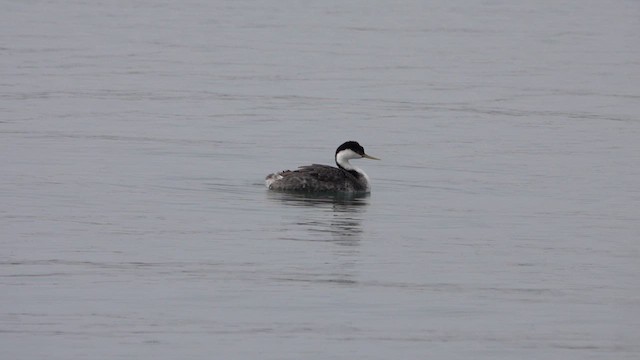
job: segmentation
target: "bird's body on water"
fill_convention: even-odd
[[[347,141],[341,145],[336,149],[335,156],[336,167],[326,165],[314,164],[300,167],[296,170],[288,170],[268,175],[265,180],[265,184],[270,190],[292,192],[369,192],[371,188],[368,176],[360,169],[350,164],[349,160],[354,159],[365,158],[379,160],[379,159],[366,154],[363,147],[358,143],[354,141]]]

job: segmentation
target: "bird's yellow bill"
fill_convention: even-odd
[[[363,158],[366,158],[376,160],[381,160],[381,159],[365,154],[364,153]]]

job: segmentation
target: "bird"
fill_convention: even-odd
[[[323,193],[327,192],[348,193],[369,193],[371,189],[369,178],[364,171],[350,164],[349,160],[363,158],[377,160],[381,159],[366,154],[364,149],[357,141],[347,141],[339,146],[335,152],[335,162],[337,167],[327,165],[315,164],[300,167],[296,170],[287,170],[267,175],[265,179],[265,185],[269,190],[285,192]]]

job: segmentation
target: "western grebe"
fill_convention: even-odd
[[[306,166],[302,166],[297,170],[292,171],[288,170],[268,175],[265,180],[265,184],[270,190],[283,191],[316,192],[370,192],[369,178],[362,170],[350,164],[348,160],[363,158],[378,160],[380,159],[367,155],[361,145],[354,141],[347,141],[338,147],[335,153],[335,161],[338,167],[334,167],[326,165],[313,164]]]

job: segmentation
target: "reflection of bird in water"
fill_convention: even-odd
[[[268,192],[267,195],[269,199],[281,202],[287,205],[301,209],[293,213],[297,219],[294,224],[306,230],[308,237],[295,240],[308,241],[330,241],[340,245],[351,246],[357,245],[363,233],[362,224],[363,215],[369,203],[370,193],[306,193]],[[304,211],[304,208],[313,208],[310,212]],[[331,235],[332,241],[322,235]]]
[[[310,244],[309,249],[322,249],[321,253],[329,257],[319,259],[312,251],[306,252],[313,266],[305,262],[305,266],[299,267],[285,273],[280,279],[284,281],[308,281],[316,283],[332,283],[349,286],[357,284],[357,274],[360,246],[365,233],[362,224],[369,203],[370,193],[317,193],[283,192],[269,191],[265,193],[267,199],[280,205],[279,213],[283,215],[280,224],[278,239],[287,241],[306,242]],[[335,246],[326,247],[322,244],[330,244]]]
[[[265,180],[265,184],[269,189],[279,191],[318,192],[362,192],[366,193],[370,191],[369,179],[365,172],[358,168],[350,164],[349,160],[354,159],[365,158],[379,160],[379,159],[366,154],[363,147],[355,141],[348,141],[339,146],[335,153],[335,160],[337,167],[315,164],[301,167],[297,170],[292,171],[288,170],[268,175]]]

